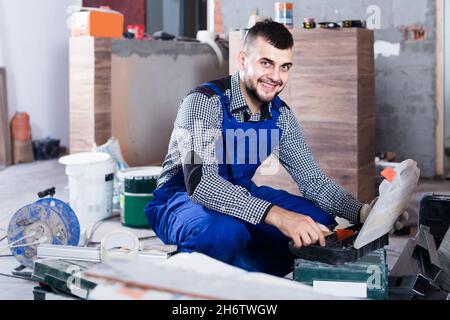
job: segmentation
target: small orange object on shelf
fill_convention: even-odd
[[[381,174],[387,181],[392,182],[393,180],[397,174],[391,167],[388,167],[382,171]]]
[[[129,25],[127,28],[128,32],[134,34],[134,39],[139,40],[143,40],[145,36],[145,26],[143,25]]]
[[[78,12],[77,12],[72,15],[72,37],[77,37],[88,36],[102,38],[121,38],[123,34],[124,24],[124,15],[119,12],[109,9],[109,7],[103,7],[99,8],[83,8]]]

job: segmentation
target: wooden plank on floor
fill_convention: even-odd
[[[8,114],[7,97],[6,74],[5,68],[0,68],[0,168],[6,166],[11,165],[12,160],[11,153],[11,142],[10,135]]]

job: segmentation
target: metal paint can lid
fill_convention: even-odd
[[[158,167],[154,166],[156,167],[138,167],[125,169],[118,172],[117,176],[120,181],[125,181],[125,179],[158,179],[162,172],[163,168],[162,167]]]
[[[162,167],[139,167],[137,168],[131,168],[120,171],[118,174],[119,181],[124,184],[124,193],[141,194],[151,194],[156,189],[157,185],[157,181],[162,171]]]

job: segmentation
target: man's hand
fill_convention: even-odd
[[[364,224],[372,210],[378,199],[378,197],[377,197],[372,200],[370,204],[364,204],[363,206],[360,210],[360,224]],[[409,219],[409,215],[407,211],[406,211],[400,215],[394,226],[395,231],[396,230],[400,230],[404,228],[407,223]]]
[[[364,224],[368,217],[372,209],[377,201],[379,197],[375,197],[371,202],[370,204],[364,204],[362,208],[360,210],[360,223],[363,224]]]
[[[325,238],[323,232],[317,223],[310,217],[286,210],[275,205],[269,212],[266,218],[265,223],[275,226],[286,236],[292,239],[297,247],[308,246],[319,242],[321,246],[325,246]]]

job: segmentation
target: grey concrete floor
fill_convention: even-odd
[[[56,161],[45,161],[19,165],[9,167],[0,171],[0,204],[0,228],[6,229],[11,218],[15,212],[24,206],[34,202],[38,199],[37,194],[39,192],[52,187],[56,187],[57,193],[57,197],[62,200],[68,201],[67,178],[64,171],[64,167]],[[26,300],[33,299],[32,289],[38,284],[32,282],[0,276],[0,299],[17,300]],[[9,274],[20,264],[14,258],[2,257],[0,260],[0,273]],[[0,242],[0,247],[6,246],[6,241]],[[6,232],[0,231],[0,240]],[[7,251],[2,253],[5,255],[11,253]]]
[[[25,164],[9,167],[0,171],[0,239],[6,234],[2,229],[6,229],[13,214],[22,207],[37,200],[37,193],[51,187],[56,187],[57,192],[56,197],[64,201],[68,201],[67,178],[64,171],[64,167],[56,161],[45,161]],[[16,300],[33,299],[32,290],[38,284],[31,282],[9,278],[0,275],[0,299]],[[421,180],[412,199],[408,210],[411,217],[411,224],[414,226],[417,220],[419,204],[420,200],[424,193],[433,192],[450,194],[450,181],[444,180]],[[405,236],[401,237],[397,236],[391,236],[390,245],[387,247],[389,268],[391,269],[410,236]],[[19,265],[13,257],[0,257],[0,273],[7,274],[11,274],[12,270]],[[4,241],[0,243],[0,248],[6,244]]]

